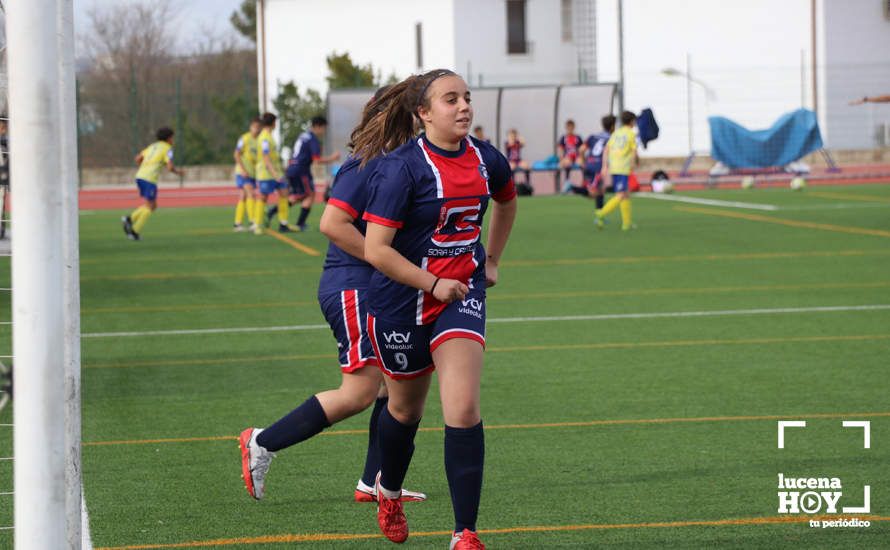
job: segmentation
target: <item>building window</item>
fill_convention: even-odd
[[[573,0],[561,0],[561,30],[562,42],[571,42],[573,38],[572,33],[572,4]]]
[[[507,0],[506,4],[507,10],[507,54],[524,54],[528,53],[528,44],[526,38],[526,0]]]

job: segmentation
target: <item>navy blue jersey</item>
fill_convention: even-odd
[[[609,139],[611,134],[607,132],[601,132],[599,133],[590,135],[585,142],[586,147],[585,156],[585,161],[588,166],[602,166],[602,157],[606,144]]]
[[[292,177],[299,175],[311,174],[311,167],[312,161],[319,159],[321,155],[321,145],[317,137],[311,131],[307,130],[298,137],[294,144],[292,155],[288,167],[288,176]]]
[[[434,146],[422,136],[416,140],[403,145],[382,159],[371,177],[365,220],[397,229],[392,247],[417,266],[437,276],[459,280],[471,288],[485,290],[485,252],[480,240],[482,221],[490,198],[500,201],[508,201],[516,197],[508,162],[494,146],[470,137],[463,140],[458,151],[447,151]],[[375,271],[369,286],[369,310],[375,317],[405,324],[428,324],[434,322],[446,306],[428,293],[393,281],[381,273]]]
[[[564,156],[569,158],[574,162],[577,158],[580,146],[582,143],[582,138],[576,134],[566,134],[561,136],[558,142],[558,146],[562,148],[564,153]]]
[[[366,223],[362,218],[367,201],[368,191],[368,180],[378,164],[380,157],[370,160],[364,169],[360,169],[360,159],[350,157],[342,165],[335,178],[328,204],[344,211],[354,218],[353,224],[361,234],[365,235]],[[331,242],[329,244],[318,291],[320,295],[352,289],[366,289],[373,270],[369,264],[349,254]]]

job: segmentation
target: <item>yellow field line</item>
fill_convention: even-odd
[[[487,301],[500,300],[565,298],[572,297],[618,296],[678,294],[724,293],[770,291],[780,290],[784,291],[857,288],[875,288],[890,287],[890,281],[872,281],[857,283],[817,283],[795,284],[761,285],[710,287],[694,287],[639,289],[602,290],[586,291],[551,292],[499,294],[495,291],[491,292],[487,297]]]
[[[605,342],[574,344],[558,344],[494,347],[488,347],[487,352],[492,353],[534,351],[621,349],[664,347],[714,346],[729,345],[742,345],[782,343],[805,343],[879,340],[890,339],[890,334],[874,334],[870,335],[845,335],[799,336],[739,339],[712,339],[618,342]],[[230,363],[244,363],[249,364],[258,362],[275,361],[330,359],[337,358],[334,353],[328,354],[280,355],[218,358],[208,359],[190,359],[155,361],[141,361],[110,363],[85,363],[82,367],[88,369],[109,368],[155,367],[186,365],[208,365]]]
[[[606,530],[699,527],[743,526],[756,525],[792,524],[807,523],[812,520],[816,521],[846,519],[838,516],[803,516],[782,516],[702,520],[600,524],[555,525],[543,526],[523,526],[489,529],[481,529],[477,532],[482,535]],[[157,550],[161,549],[224,546],[318,542],[346,541],[376,539],[384,539],[380,533],[320,533],[318,534],[290,534],[220,539],[162,544],[141,544],[112,547],[96,548],[96,550]],[[427,531],[425,532],[411,532],[410,538],[433,537],[445,537],[450,535],[452,531]],[[890,521],[890,516],[861,515],[856,517],[864,521],[877,522]]]
[[[558,259],[524,260],[505,260],[500,263],[502,267],[529,267],[546,266],[628,264],[654,262],[681,262],[790,259],[805,258],[827,258],[873,256],[890,256],[890,248],[878,250],[856,250],[748,253],[663,256],[648,256],[609,258]],[[179,273],[164,272],[117,275],[88,275],[80,277],[82,282],[113,280],[157,280],[199,278],[222,278],[289,274],[297,272],[307,272],[320,273],[321,265],[315,267],[299,266],[290,266],[286,269],[238,271],[189,272]]]
[[[281,355],[238,357],[230,357],[207,359],[190,359],[155,361],[132,361],[112,363],[99,363],[95,364],[85,363],[82,368],[92,369],[113,368],[148,367],[176,366],[239,363],[251,364],[259,362],[313,360],[318,359],[336,359],[338,354],[330,353],[323,354]]]
[[[750,292],[783,290],[781,291],[837,289],[876,288],[890,287],[890,281],[872,281],[870,282],[787,284],[713,287],[692,287],[645,289],[594,290],[586,291],[519,293],[501,294],[494,291],[486,298],[490,301],[525,299],[542,299],[580,297],[687,294]],[[160,306],[129,306],[94,308],[82,308],[81,314],[174,312],[208,310],[239,310],[298,307],[316,305],[316,301],[295,301],[291,302],[187,304]]]
[[[578,259],[503,260],[499,263],[500,267],[528,267],[562,265],[596,265],[659,262],[727,261],[740,260],[762,260],[830,257],[847,257],[881,255],[890,255],[890,250],[881,249],[879,250],[849,250],[827,251],[777,252],[764,252],[719,254],[660,256],[635,256],[612,258],[605,258],[597,257]]]
[[[764,421],[794,418],[799,419],[809,418],[813,419],[890,417],[890,412],[869,412],[867,413],[827,413],[739,416],[685,417],[638,419],[609,419],[544,423],[486,425],[485,430],[525,430],[530,429],[633,425],[653,425],[681,423],[731,422],[748,421]],[[171,443],[196,442],[236,441],[238,436],[206,436],[204,437],[170,438],[160,438],[133,440],[115,440],[83,442],[84,447],[97,446],[135,445]],[[320,436],[367,435],[367,429],[355,429],[351,430],[332,430],[321,432]],[[422,427],[417,430],[423,432],[443,432],[443,427]]]
[[[843,226],[778,218],[762,215],[711,209],[694,207],[674,207],[675,210],[694,213],[763,222],[801,228],[816,229],[835,232],[852,234],[885,237],[890,238],[890,231],[855,227]]]
[[[247,277],[255,277],[273,275],[284,275],[293,273],[299,271],[306,271],[295,267],[286,269],[258,270],[235,271],[221,272],[217,271],[209,272],[193,272],[173,273],[169,272],[151,273],[144,273],[121,275],[105,275],[87,276],[81,277],[81,282],[102,281],[145,280],[167,280],[171,279],[214,278]],[[311,271],[317,272],[321,272],[321,266]]]
[[[822,191],[808,191],[806,196],[813,196],[821,198],[851,200],[869,202],[886,203],[890,203],[890,198],[857,194]]]
[[[488,352],[548,351],[565,350],[626,349],[660,347],[719,346],[724,345],[740,345],[790,343],[802,343],[881,340],[890,339],[890,334],[878,334],[874,335],[842,335],[774,337],[739,339],[709,339],[630,342],[611,342],[579,344],[534,345],[501,347],[487,347]]]
[[[272,230],[268,230],[264,233],[310,256],[320,256],[321,254],[318,250],[303,244],[284,235]]]
[[[772,253],[754,253],[711,255],[654,256],[615,258],[556,259],[548,260],[510,260],[506,259],[499,265],[506,266],[568,265],[581,264],[595,264],[634,263],[652,261],[687,261],[710,260],[759,259],[781,259],[807,257],[828,257],[840,255],[847,256],[888,255],[890,251],[884,250],[845,250],[839,251],[786,252]],[[80,260],[81,265],[88,265],[116,263],[130,264],[137,262],[144,264],[153,262],[162,263],[187,262],[191,263],[225,261],[232,259],[232,253],[224,254],[204,254],[185,257],[166,256],[162,257],[151,257],[139,256],[119,258],[89,258]],[[298,269],[317,271],[315,267],[309,268],[303,267]],[[250,258],[256,260],[259,256],[251,255]]]
[[[269,308],[284,308],[316,305],[317,301],[292,301],[289,302],[228,303],[166,305],[162,306],[130,306],[87,308],[81,308],[81,314],[118,313],[141,313],[195,311],[200,310],[247,310],[252,309],[263,310]]]

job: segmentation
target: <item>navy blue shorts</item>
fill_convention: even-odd
[[[353,372],[367,365],[377,366],[377,362],[367,330],[366,290],[350,289],[319,296],[319,302],[325,318],[332,330],[338,345],[340,366],[343,372]]]
[[[282,181],[274,180],[260,180],[260,195],[270,195],[274,193],[278,190],[287,187],[287,184]]]
[[[236,174],[236,187],[239,189],[243,188],[244,185],[248,185],[255,186],[256,182],[255,178],[250,177],[239,174]]]
[[[629,179],[628,175],[613,174],[612,177],[613,190],[615,193],[628,192]]]
[[[142,179],[135,179],[139,190],[139,195],[147,200],[152,201],[156,199],[158,189],[156,184],[147,181]]]
[[[288,177],[289,186],[290,190],[290,194],[299,197],[304,197],[315,192],[314,180],[310,174],[300,174]]]
[[[434,368],[432,354],[439,345],[453,338],[464,338],[476,341],[485,347],[485,326],[486,312],[484,291],[472,291],[465,299],[452,302],[439,315],[433,323],[422,325],[411,324],[407,325],[393,323],[368,316],[368,333],[372,342],[378,366],[384,374],[395,379],[405,379],[418,377],[430,373]]]

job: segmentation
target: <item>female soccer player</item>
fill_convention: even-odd
[[[530,177],[530,166],[528,162],[522,159],[521,151],[525,144],[525,142],[516,129],[509,129],[505,146],[507,159],[511,170],[511,174],[515,174],[516,170],[521,170],[525,176],[526,184],[531,184]]]
[[[568,119],[565,124],[566,133],[557,141],[557,151],[559,159],[559,167],[564,169],[565,181],[562,192],[565,194],[571,192],[571,170],[576,164],[579,154],[579,150],[583,140],[578,134],[575,134],[575,124],[572,119]]]
[[[614,115],[609,114],[602,117],[601,122],[603,130],[599,133],[591,134],[582,146],[580,152],[585,161],[583,189],[579,190],[573,185],[573,192],[595,197],[596,209],[602,209],[604,204],[604,187],[601,173],[602,169],[603,155],[606,144],[614,130],[616,119]]]
[[[277,117],[271,113],[264,113],[261,118],[262,122],[262,129],[257,139],[256,176],[259,186],[259,199],[255,201],[254,210],[254,234],[262,235],[262,223],[266,201],[271,194],[278,193],[278,206],[279,232],[289,232],[288,213],[287,185],[284,181],[282,173],[280,157],[277,144],[272,134],[276,125]]]
[[[374,483],[380,464],[377,431],[378,416],[387,402],[386,392],[367,333],[366,315],[367,287],[373,268],[363,260],[365,222],[361,219],[367,196],[367,178],[374,170],[380,153],[388,149],[384,147],[374,152],[368,152],[364,160],[355,156],[348,159],[336,176],[336,185],[321,220],[321,231],[331,240],[318,290],[319,303],[338,343],[342,380],[340,388],[316,394],[265,430],[253,428],[244,429],[239,438],[242,455],[242,473],[249,494],[258,500],[263,498],[265,477],[275,452],[310,438],[335,423],[359,413],[374,403],[369,426],[369,439],[364,472],[355,490],[355,500],[361,502],[376,502]],[[354,129],[354,135],[375,119],[385,105],[379,102],[379,92],[364,109],[362,122]],[[406,142],[414,133],[395,132],[389,149]],[[404,490],[400,498],[410,501],[426,500],[424,494]]]
[[[233,155],[235,161],[236,185],[239,191],[239,200],[236,206],[236,211],[234,223],[234,231],[239,232],[245,230],[242,223],[245,213],[251,222],[250,230],[254,230],[254,207],[256,180],[256,151],[257,145],[256,141],[262,127],[262,122],[259,116],[251,120],[248,131],[241,135],[238,140]]]
[[[595,211],[595,223],[598,228],[603,228],[604,218],[616,208],[620,208],[623,231],[628,231],[634,228],[632,221],[632,211],[629,186],[632,169],[639,163],[636,144],[636,135],[634,128],[637,116],[632,112],[624,110],[620,117],[622,126],[612,134],[607,143],[603,155],[602,172],[605,186],[611,181],[615,196],[606,203],[603,208]]]
[[[516,210],[516,195],[506,159],[494,147],[468,136],[474,116],[465,80],[450,70],[437,70],[405,80],[386,93],[392,98],[381,126],[367,126],[355,140],[358,151],[379,151],[393,129],[411,130],[415,116],[422,122],[425,133],[382,158],[371,178],[367,208],[363,217],[368,222],[364,258],[377,269],[370,281],[368,329],[380,369],[385,373],[390,402],[381,414],[378,426],[382,459],[378,481],[378,523],[384,535],[396,543],[408,538],[408,526],[399,496],[414,448],[413,442],[423,411],[433,369],[437,368],[445,427],[445,465],[455,517],[451,549],[484,548],[475,531],[481,492],[484,455],[483,427],[480,415],[480,389],[485,327],[485,287],[497,283],[497,266],[511,230]],[[487,253],[480,242],[482,217],[490,205],[492,210]]]
[[[301,201],[301,210],[296,224],[300,231],[305,231],[307,227],[306,222],[315,198],[315,186],[312,174],[312,165],[325,164],[339,160],[340,156],[339,150],[327,156],[321,156],[321,143],[319,138],[323,139],[327,128],[327,120],[321,116],[316,116],[311,118],[309,130],[301,133],[295,141],[291,158],[285,173],[290,191],[289,205],[292,206]],[[278,207],[274,204],[267,212],[267,219],[271,219],[277,211]]]
[[[157,181],[164,166],[171,172],[184,177],[184,170],[174,167],[173,160],[173,150],[174,134],[173,130],[167,127],[162,127],[156,133],[157,141],[145,148],[135,157],[135,161],[140,167],[136,175],[136,183],[138,187],[140,196],[144,199],[144,204],[135,209],[130,215],[122,218],[123,229],[128,238],[132,240],[140,240],[143,228],[148,219],[157,207]]]

